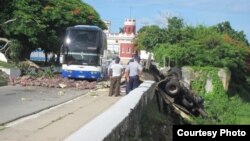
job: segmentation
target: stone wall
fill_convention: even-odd
[[[196,72],[190,67],[182,67],[182,76],[185,82],[187,82],[187,84],[190,84],[192,80],[194,80],[200,76],[200,74]],[[226,90],[227,92],[228,88],[230,82],[231,76],[231,72],[229,70],[220,68],[218,72],[218,76],[222,82],[225,92]],[[207,93],[212,91],[213,89],[212,79],[211,76],[207,76],[207,78],[205,88]]]
[[[19,68],[8,68],[0,67],[0,71],[1,70],[7,74],[11,77],[17,77],[21,75],[21,72]]]

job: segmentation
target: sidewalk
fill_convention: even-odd
[[[109,88],[101,89],[95,91],[91,91],[88,93],[66,103],[57,106],[34,115],[29,117],[10,124],[4,127],[0,127],[0,140],[3,141],[61,141],[76,131],[80,128],[85,124],[103,112],[111,106],[123,96],[117,97],[109,97],[108,94]]]
[[[8,85],[10,86],[4,86],[0,87],[0,125],[5,125],[5,124],[27,116],[35,114],[47,109],[66,102],[73,99],[85,94],[89,91],[88,89],[84,90],[81,90],[73,88],[64,88],[66,89],[58,88],[49,88],[45,87],[27,86],[26,87],[20,86],[14,86]]]

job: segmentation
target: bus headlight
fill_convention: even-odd
[[[71,41],[70,38],[66,38],[66,41],[64,41],[68,44],[70,44]]]

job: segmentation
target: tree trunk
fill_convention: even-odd
[[[56,63],[59,64],[60,64],[60,53],[57,53]]]
[[[21,55],[21,60],[29,59],[30,61],[31,50],[30,49],[26,47],[25,49],[24,47],[24,50],[22,52],[23,55]]]
[[[48,60],[48,53],[46,51],[45,56],[45,64],[47,64]]]

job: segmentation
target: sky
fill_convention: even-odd
[[[102,20],[107,20],[111,21],[111,32],[115,33],[119,32],[119,28],[123,27],[125,19],[132,18],[136,20],[136,26],[137,30],[146,25],[158,25],[162,27],[166,27],[166,21],[167,17],[171,17],[176,16],[183,19],[185,24],[194,26],[199,25],[212,26],[225,21],[229,21],[233,29],[244,32],[249,42],[250,42],[250,0],[82,0],[86,3],[93,7],[99,14]]]

